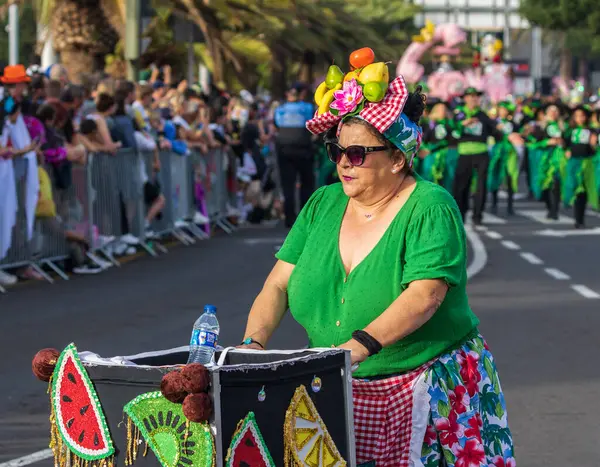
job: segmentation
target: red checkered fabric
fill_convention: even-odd
[[[357,463],[363,463],[375,460],[377,467],[408,467],[412,426],[412,415],[414,384],[419,376],[430,366],[429,362],[408,373],[386,379],[370,381],[352,380],[353,391],[354,417]]]
[[[383,100],[377,103],[366,102],[364,109],[358,114],[364,119],[373,125],[380,133],[384,133],[399,117],[403,109],[409,94],[403,77],[399,76],[392,81],[388,86],[388,90]],[[320,134],[325,132],[340,122],[343,117],[333,115],[328,111],[321,115],[315,114],[314,118],[310,120],[306,123],[306,127],[312,134]]]
[[[339,123],[341,117],[333,115],[330,111],[328,111],[321,115],[319,115],[317,110],[313,119],[309,120],[306,124],[306,128],[312,133],[316,135],[323,133]]]

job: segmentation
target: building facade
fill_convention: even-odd
[[[524,89],[531,89],[534,85],[533,81],[547,80],[558,73],[558,59],[557,54],[550,41],[545,44],[542,43],[541,32],[533,30],[527,20],[519,15],[519,8],[520,0],[413,0],[414,4],[420,7],[421,12],[415,16],[416,26],[422,27],[427,19],[435,24],[452,23],[456,24],[468,32],[468,38],[472,46],[477,47],[486,34],[492,34],[503,41],[504,47],[503,55],[506,61],[515,63],[515,69],[519,76],[518,80]]]

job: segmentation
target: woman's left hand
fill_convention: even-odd
[[[337,347],[339,348],[351,351],[351,364],[353,365],[365,361],[369,356],[368,350],[361,344],[355,340],[353,338],[347,342]]]

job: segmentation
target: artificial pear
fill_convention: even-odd
[[[325,80],[326,84],[329,89],[333,89],[336,85],[342,83],[344,78],[344,74],[342,70],[336,65],[331,65],[328,70]]]
[[[345,75],[345,76],[343,80],[344,82],[349,81],[352,79],[357,79],[355,80],[359,81],[359,77],[360,73],[359,70],[354,70],[349,72]]]
[[[387,86],[389,82],[389,71],[386,63],[382,62],[378,62],[369,65],[362,69],[358,79],[361,83],[365,83],[376,82],[383,83]]]

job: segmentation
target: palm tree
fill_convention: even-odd
[[[71,79],[77,81],[82,73],[94,71],[99,68],[105,54],[112,52],[118,40],[124,33],[125,4],[123,0],[34,0],[34,7],[37,13],[39,24],[45,26],[56,50],[60,55],[62,63],[69,73]]]
[[[376,49],[380,59],[397,59],[401,51],[396,50],[398,34],[407,29],[397,27],[414,15],[415,9],[405,0],[157,0],[158,4],[196,24],[203,33],[205,41],[204,52],[216,82],[224,82],[229,69],[241,82],[253,82],[248,77],[248,65],[256,67],[265,61],[267,51],[275,89],[281,91],[291,64],[301,62],[303,79],[311,82],[314,65],[318,63],[345,62],[349,50],[367,45]],[[118,40],[124,38],[125,0],[34,0],[40,23],[47,26],[62,61],[73,79],[77,79],[80,72],[87,72],[97,69],[105,54],[112,52]]]
[[[256,44],[262,42],[270,52],[271,82],[272,92],[279,97],[283,92],[287,75],[293,63],[301,62],[300,75],[304,82],[311,82],[315,65],[319,63],[346,62],[349,51],[367,45],[377,50],[379,59],[396,59],[401,55],[397,47],[399,30],[407,31],[411,28],[397,28],[414,16],[416,9],[403,0],[331,0],[213,0],[206,2],[187,0],[177,0],[180,7],[203,30],[207,43],[206,52],[211,58],[211,69],[217,82],[223,80],[226,73],[227,65],[231,64],[234,71],[243,82],[247,71],[239,65],[248,61],[252,62],[257,52],[264,57],[264,49]],[[230,37],[246,38],[246,43],[237,41],[236,47],[231,47]],[[380,34],[382,27],[391,38]],[[406,38],[411,37],[405,32]]]

